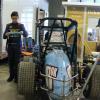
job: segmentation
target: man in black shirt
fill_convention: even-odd
[[[18,17],[19,19],[18,12],[14,11],[13,11],[11,15],[12,23],[7,24],[6,27],[3,37],[5,39],[7,39],[7,47],[8,57],[9,67],[9,71],[10,75],[7,81],[10,82],[11,82],[14,78],[16,83],[17,81],[17,71],[18,65],[20,61],[21,47],[21,35],[24,35],[22,36],[27,37],[27,35],[28,35],[26,30],[25,29],[23,24],[19,23],[18,22]],[[21,33],[23,34],[16,35],[16,33]],[[12,33],[14,34],[11,34]]]

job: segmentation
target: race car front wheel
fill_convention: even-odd
[[[34,86],[35,72],[35,64],[30,62],[21,62],[19,67],[18,78],[18,93],[22,95],[30,95],[34,93]]]

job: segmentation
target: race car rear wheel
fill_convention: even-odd
[[[22,95],[30,95],[34,93],[34,86],[35,72],[35,64],[30,62],[21,62],[19,67],[18,80],[18,93]]]
[[[96,67],[93,73],[92,78],[92,83],[90,95],[91,100],[100,100],[100,65],[96,65]]]

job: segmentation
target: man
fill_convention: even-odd
[[[23,24],[19,23],[18,24],[18,19],[19,17],[18,12],[14,11],[11,13],[11,15],[12,23],[7,24],[6,27],[3,37],[5,39],[7,39],[7,48],[8,56],[9,70],[10,75],[7,81],[10,82],[14,79],[15,82],[17,82],[17,71],[18,65],[20,61],[21,47],[21,35],[16,36],[16,35],[15,36],[10,34],[12,32],[14,34],[15,34],[18,32],[22,32],[22,34],[24,37],[28,37],[26,36],[28,35],[26,30],[25,29]]]

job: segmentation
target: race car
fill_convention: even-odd
[[[40,20],[40,23],[37,24],[36,33],[36,38],[35,43],[36,43],[33,49],[33,58],[29,56],[29,60],[25,61],[25,60],[21,62],[19,66],[18,89],[19,94],[22,94],[26,96],[26,97],[29,95],[34,95],[34,100],[44,100],[45,97],[49,98],[45,100],[50,100],[50,99],[55,100],[62,100],[70,95],[70,94],[76,87],[76,77],[78,76],[77,71],[77,23],[76,21],[69,18],[45,18]],[[67,43],[67,35],[70,30],[74,30],[74,35],[73,44],[69,45]],[[45,21],[50,21],[50,24],[47,26],[44,25]],[[47,37],[45,41],[45,33]],[[34,59],[30,61],[30,58]],[[48,33],[48,37],[47,35]]]

